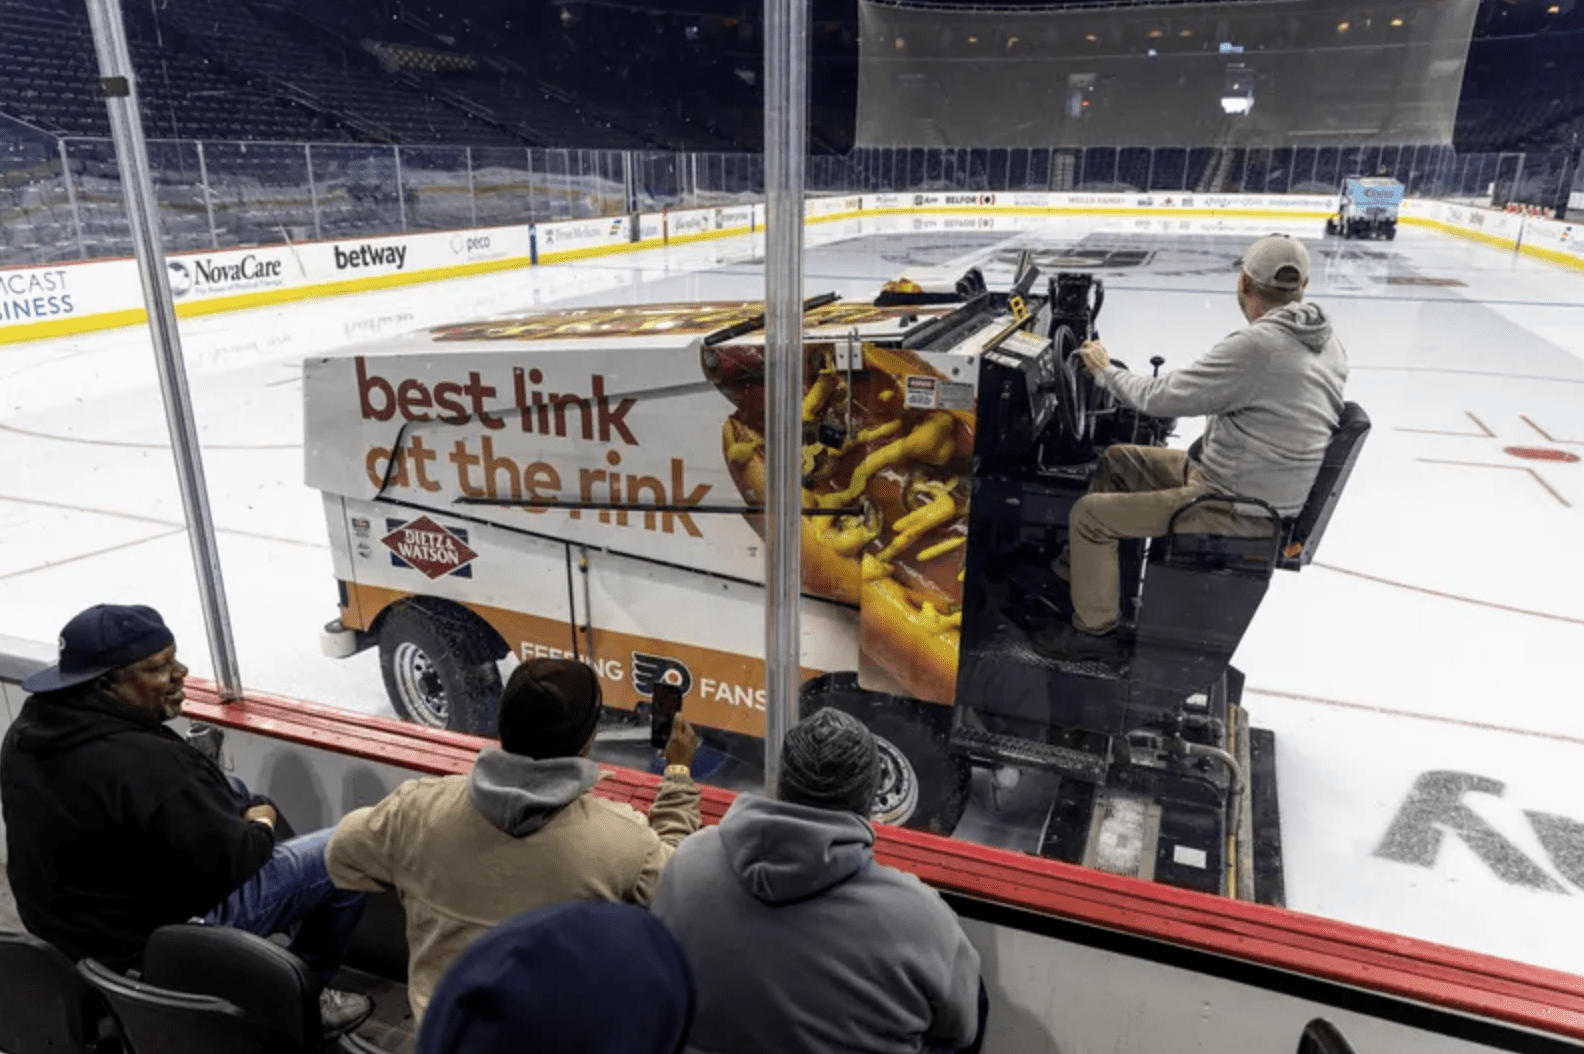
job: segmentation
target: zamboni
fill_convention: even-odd
[[[1340,235],[1345,238],[1369,238],[1394,240],[1399,212],[1406,191],[1402,183],[1388,177],[1364,177],[1352,176],[1344,180],[1336,215],[1326,220],[1326,235]]]
[[[1261,538],[1218,538],[1174,529],[1167,538],[1123,543],[1125,616],[1136,629],[1126,661],[1113,667],[1034,648],[1033,639],[1058,620],[1064,587],[1050,572],[1063,525],[1108,443],[1165,444],[1174,422],[1119,407],[1087,378],[1076,348],[1094,332],[1104,287],[1087,273],[1042,277],[1025,254],[1010,290],[991,290],[976,269],[942,290],[897,282],[872,304],[816,296],[804,310],[801,708],[838,707],[875,732],[883,763],[875,819],[950,835],[965,812],[974,767],[991,769],[1000,787],[1031,771],[1054,789],[1036,849],[1047,856],[1185,888],[1271,902],[1282,901],[1273,737],[1252,728],[1240,703],[1241,675],[1228,664],[1277,569],[1298,570],[1311,559],[1351,467],[1368,420],[1346,416],[1304,511]],[[719,752],[759,765],[765,724],[763,641],[764,307],[752,302],[561,309],[437,327],[305,362],[307,483],[322,491],[341,605],[324,638],[333,656],[374,647],[396,712],[434,727],[492,734],[504,656],[573,655],[595,668],[611,718],[645,719],[659,684],[676,690],[687,718]]]

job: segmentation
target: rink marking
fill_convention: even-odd
[[[0,494],[0,503],[7,502],[124,519],[173,528],[182,531],[186,530],[186,523],[139,514],[32,498],[26,498]],[[316,549],[330,549],[329,544],[266,534],[217,525],[216,532],[256,540],[274,542]],[[82,558],[72,556],[73,560]]]
[[[1584,738],[1561,733],[1540,731],[1427,713],[1344,701],[1279,690],[1245,686],[1244,692],[1264,696],[1377,714],[1382,716],[1408,718],[1486,731],[1492,731],[1574,745],[1584,746]]]
[[[1550,434],[1528,416],[1521,414],[1518,416],[1546,441],[1562,445],[1584,445],[1584,440],[1570,440],[1557,438]]]
[[[75,555],[16,571],[0,574],[0,582],[47,570],[170,537],[187,531],[184,526],[178,526],[173,529],[160,532],[149,536],[88,552]]]
[[[170,443],[144,443],[50,434],[22,428],[6,423],[0,423],[0,430],[35,438],[81,444],[135,449],[170,450]],[[256,445],[234,444],[210,444],[199,442],[202,450],[246,451],[251,450],[300,450],[303,444],[262,444]]]
[[[1418,458],[1421,463],[1443,464],[1467,467],[1474,467],[1521,471],[1527,473],[1556,500],[1565,507],[1572,508],[1571,504],[1559,493],[1534,469],[1523,466],[1506,465],[1439,459]]]
[[[1553,621],[1584,626],[1584,618],[1570,616],[1524,608],[1446,592],[1384,578],[1366,573],[1316,561],[1311,566],[1377,583],[1440,598]],[[1505,468],[1519,468],[1519,466],[1489,466]]]
[[[1393,365],[1349,364],[1349,370],[1354,371],[1370,370],[1398,372],[1411,372],[1488,377],[1517,380],[1539,381],[1549,383],[1584,384],[1584,378],[1517,374],[1500,372],[1437,367],[1426,367]]]
[[[1401,427],[1394,429],[1401,432],[1468,437],[1495,438],[1496,434],[1473,413],[1465,410],[1465,415],[1480,429],[1479,433],[1416,428],[1407,428]]]

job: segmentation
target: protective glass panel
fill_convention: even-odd
[[[1579,439],[1560,424],[1578,418],[1580,265],[1575,241],[1580,163],[1561,69],[1578,47],[1538,31],[1577,24],[1567,5],[1506,13],[1468,1],[1435,8],[1318,3],[972,9],[892,2],[859,4],[858,96],[844,187],[822,183],[810,209],[840,215],[846,195],[865,189],[857,216],[810,223],[806,291],[916,307],[918,330],[863,342],[865,358],[817,358],[810,456],[842,482],[867,456],[898,458],[888,481],[863,484],[875,514],[834,519],[826,548],[855,545],[860,588],[858,687],[892,704],[883,733],[896,753],[886,793],[906,823],[1176,886],[1273,902],[1577,971],[1584,961],[1542,938],[1547,898],[1577,892],[1577,824],[1557,773],[1579,730],[1552,702],[1575,673],[1552,649],[1561,626],[1577,623],[1577,574],[1555,583],[1531,555],[1504,551],[1504,523],[1563,544],[1573,524]],[[1326,356],[1322,426],[1306,444],[1307,470],[1285,465],[1265,480],[1217,461],[1233,429],[1253,449],[1246,410],[1193,395],[1236,331],[1280,304],[1238,298],[1251,242],[1275,231],[1303,242],[1314,329],[1285,332],[1301,364]],[[916,357],[917,403],[894,413],[903,432],[922,436],[949,380],[927,356],[974,368],[974,481],[958,501],[949,456],[923,467],[878,439],[854,443],[879,364],[900,348]],[[1181,487],[1266,501],[1128,526],[1113,517]],[[1505,553],[1478,574],[1423,533],[1427,513],[1468,543]],[[1131,380],[1099,388],[1073,349],[1098,337]],[[961,595],[938,573],[955,529],[966,537]],[[1485,704],[1506,676],[1525,687],[1496,730]],[[1538,307],[1519,316],[1491,271],[1519,275]],[[1472,641],[1546,655],[1517,672]],[[950,656],[958,675],[948,712],[935,689]],[[1505,510],[1469,522],[1470,494]],[[1490,366],[1492,340],[1518,358]],[[1530,69],[1527,46],[1558,66]],[[1184,806],[1191,783],[1207,811]]]
[[[805,490],[802,708],[831,705],[860,716],[881,739],[880,819],[1160,883],[1272,903],[1579,973],[1584,957],[1554,933],[1554,907],[1584,893],[1575,768],[1581,572],[1564,558],[1584,509],[1579,220],[1584,184],[1573,104],[1582,14],[1568,4],[1352,6],[1335,0],[974,10],[866,1],[811,34],[804,294],[804,332]],[[572,4],[508,13],[485,4],[296,8],[174,0],[125,10],[166,259],[245,687],[435,727],[491,733],[502,686],[524,658],[575,656],[598,669],[607,709],[595,757],[651,770],[653,699],[675,688],[704,738],[698,775],[740,791],[762,780],[765,191],[761,17]],[[81,9],[6,20],[0,148],[0,633],[49,642],[70,613],[101,600],[152,603],[166,613],[197,676],[212,676],[116,158]],[[1278,358],[1213,370],[1249,317],[1250,243],[1275,231],[1306,246],[1309,316],[1253,327],[1283,330]],[[1258,415],[1271,361],[1302,370],[1328,351],[1326,324],[1346,348],[1347,376],[1316,379],[1302,407]],[[1179,489],[1250,499],[1180,519],[1107,520],[1102,499]],[[1126,371],[1098,385],[1075,348],[1091,337]]]

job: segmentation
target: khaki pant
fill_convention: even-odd
[[[1184,451],[1116,443],[1105,450],[1085,496],[1075,503],[1069,515],[1071,588],[1075,627],[1087,633],[1105,633],[1115,628],[1119,617],[1118,539],[1164,536],[1173,514],[1194,499],[1213,492]],[[1268,535],[1272,527],[1268,518],[1240,515],[1221,503],[1198,507],[1178,521],[1178,531],[1245,537]]]

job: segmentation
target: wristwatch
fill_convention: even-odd
[[[664,771],[664,776],[679,776],[691,778],[691,770],[690,766],[682,764],[668,764]]]
[[[249,822],[262,824],[273,832],[275,825],[273,821],[261,816],[249,817]]]

